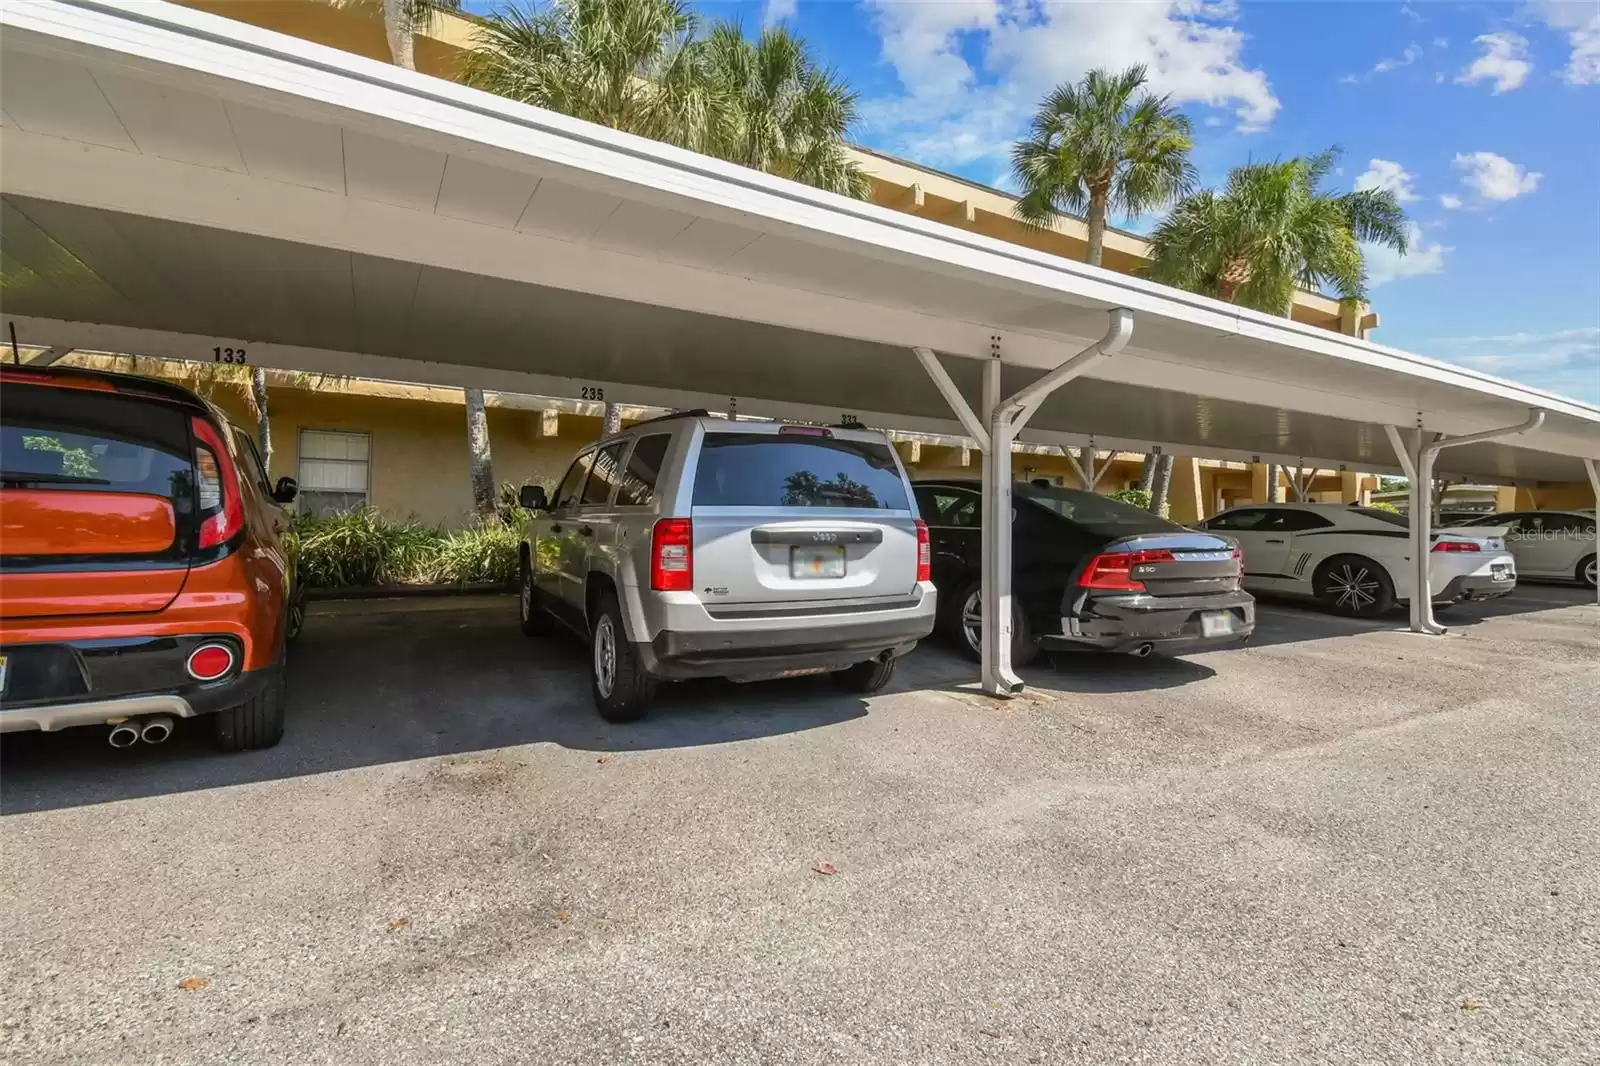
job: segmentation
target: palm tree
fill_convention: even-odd
[[[341,7],[375,9],[381,14],[392,61],[404,69],[415,70],[414,41],[416,31],[426,27],[437,10],[459,10],[461,0],[335,0]],[[475,513],[481,516],[494,515],[497,503],[483,389],[463,388],[466,413],[470,479]],[[262,419],[263,440],[267,431],[264,413]]]
[[[496,94],[697,151],[705,151],[718,140],[727,123],[728,102],[710,74],[698,16],[683,0],[555,0],[543,8],[504,7],[483,18],[478,31],[478,47],[467,60],[467,82]]]
[[[1386,246],[1404,254],[1408,247],[1407,221],[1397,198],[1391,191],[1372,189],[1336,194],[1318,188],[1334,167],[1340,149],[1332,148],[1317,155],[1236,167],[1221,193],[1205,190],[1184,198],[1153,231],[1150,275],[1159,281],[1273,314],[1290,315],[1297,288],[1332,289],[1342,300],[1365,300],[1366,274],[1361,242]]]
[[[724,22],[715,27],[706,42],[708,71],[726,105],[718,142],[709,146],[712,153],[729,161],[859,199],[870,197],[870,180],[846,152],[847,134],[857,117],[857,95],[833,70],[819,65],[804,41],[781,26],[766,28],[755,42],[751,42],[736,23]]]
[[[1101,69],[1091,70],[1079,83],[1059,85],[1043,99],[1033,119],[1030,134],[1012,148],[1012,172],[1022,192],[1013,212],[1019,220],[1035,226],[1048,226],[1057,213],[1085,215],[1088,229],[1088,264],[1100,267],[1107,218],[1113,211],[1132,216],[1163,207],[1188,192],[1195,185],[1195,172],[1187,157],[1192,145],[1189,121],[1166,97],[1138,91],[1146,84],[1146,67],[1137,64],[1114,74]]]

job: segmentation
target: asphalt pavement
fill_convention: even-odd
[[[1029,670],[1025,697],[999,704],[973,692],[973,667],[946,650],[919,648],[886,694],[862,701],[817,680],[674,686],[645,723],[610,727],[590,710],[581,647],[521,637],[509,598],[320,604],[292,660],[289,734],[277,750],[218,757],[192,722],[166,745],[113,751],[98,730],[6,737],[1,747],[0,1060],[18,1063],[1124,1063],[1595,1063],[1600,1052],[1600,608],[1576,588],[1524,586],[1513,599],[1450,612],[1456,631],[1441,640],[1269,603],[1252,646],[1177,660],[1072,656]]]

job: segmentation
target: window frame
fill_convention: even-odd
[[[608,508],[614,499],[620,483],[621,467],[622,460],[629,452],[629,439],[611,441],[596,446],[591,452],[591,462],[576,504],[577,509]],[[615,450],[616,458],[613,462],[613,469],[616,480],[611,481],[603,499],[591,501],[588,497],[590,483],[596,482],[596,473],[599,469],[599,458],[606,453]]]
[[[613,506],[617,508],[649,508],[655,506],[660,478],[665,470],[671,451],[673,437],[672,433],[645,433],[633,436],[622,463]],[[632,474],[633,462],[642,444],[651,440],[660,440],[664,442],[659,461],[647,489],[647,498],[641,501],[624,501],[622,497],[626,481]]]
[[[576,505],[563,506],[560,492],[568,476],[587,460],[589,461],[573,490],[573,500],[581,501],[583,488],[592,467],[592,456],[595,450],[592,446],[578,452],[558,481],[550,496],[550,512],[554,513],[576,509]]]
[[[246,463],[258,480],[258,485],[268,498],[272,498],[273,492],[271,479],[259,450],[252,436],[237,425],[230,425],[230,430],[235,436],[235,447],[247,456]],[[370,485],[370,473],[368,479]]]
[[[360,436],[366,438],[366,460],[324,459],[312,456],[312,461],[351,463],[360,462],[364,468],[366,486],[362,493],[362,502],[356,506],[369,507],[373,505],[373,434],[368,430],[358,430],[320,426],[299,426],[296,432],[296,453],[295,462],[297,490],[297,504],[303,507],[313,502],[310,494],[346,491],[319,488],[308,485],[304,476],[305,448],[305,434],[318,433],[346,436]]]

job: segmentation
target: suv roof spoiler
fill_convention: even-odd
[[[194,392],[174,383],[155,378],[79,367],[33,366],[26,364],[0,364],[0,380],[19,384],[28,383],[107,390],[127,394],[167,400],[209,414],[209,405]]]

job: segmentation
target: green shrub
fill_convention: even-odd
[[[1400,510],[1394,505],[1384,501],[1373,501],[1370,505],[1371,508],[1396,514],[1401,514]]]
[[[1152,494],[1147,490],[1136,488],[1131,488],[1108,493],[1109,497],[1143,510],[1149,510],[1152,500]]]
[[[467,530],[451,533],[413,521],[391,521],[369,506],[324,517],[298,515],[290,536],[292,552],[297,556],[299,573],[308,587],[351,588],[393,584],[459,584],[481,582],[511,583],[516,574],[522,523],[488,519]]]

